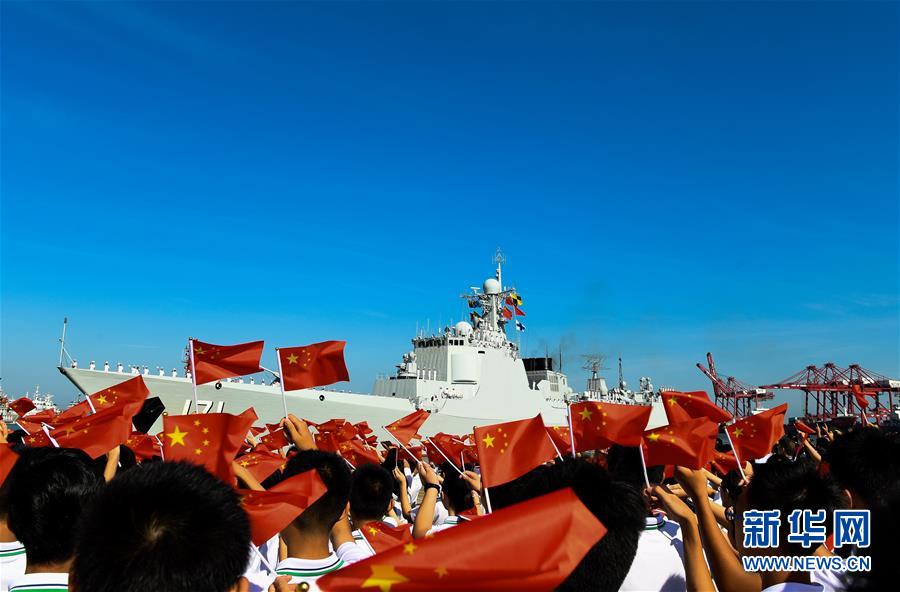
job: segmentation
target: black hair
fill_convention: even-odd
[[[91,457],[79,449],[41,447],[24,449],[9,476],[8,509],[8,526],[25,547],[29,566],[61,563],[70,560],[74,553],[77,525],[85,505],[95,496],[103,480],[95,470]]]
[[[446,463],[442,468],[444,471],[444,476],[442,484],[442,491],[446,496],[448,504],[453,511],[458,514],[474,507],[474,501],[468,484],[460,477],[459,473]]]
[[[289,460],[282,474],[283,480],[315,468],[328,491],[300,515],[294,522],[300,527],[306,529],[330,530],[340,518],[349,499],[351,484],[351,474],[346,462],[335,453],[317,450],[307,450],[299,452]]]
[[[771,456],[766,463],[754,465],[754,476],[747,487],[747,508],[754,510],[780,510],[781,527],[780,532],[790,532],[788,518],[794,510],[825,510],[827,518],[826,523],[830,532],[833,510],[844,507],[844,498],[834,480],[828,476],[820,475],[816,464],[804,458],[793,461],[780,456]],[[789,543],[786,536],[781,538],[788,554],[801,556],[810,554],[813,549],[805,549],[800,543]]]
[[[646,488],[640,450],[636,447],[627,447],[619,445],[612,445],[608,451],[607,464],[608,469],[613,479],[625,482],[640,490]],[[651,484],[658,484],[663,482],[664,474],[664,465],[659,465],[647,467],[647,477]]]
[[[536,497],[570,486],[581,501],[607,529],[607,533],[600,542],[590,549],[575,569],[557,589],[564,591],[586,590],[603,591],[617,591],[628,574],[637,551],[638,541],[645,525],[646,503],[640,491],[627,483],[614,481],[605,469],[584,459],[567,458],[563,461],[541,466],[512,482],[491,489],[491,496],[495,509]]]
[[[248,519],[234,490],[200,467],[185,462],[161,462],[141,465],[113,478],[91,503],[84,515],[71,574],[73,590],[89,592],[113,592],[121,590],[132,592],[224,592],[234,585],[245,571],[250,551],[250,528]]]
[[[897,434],[885,434],[880,429],[865,428],[836,437],[823,459],[828,465],[830,473],[840,486],[850,490],[852,494],[859,496],[869,509],[884,507],[889,497],[898,497],[900,485],[900,439]]]
[[[350,508],[355,518],[364,521],[381,520],[385,513],[391,500],[394,482],[393,476],[382,466],[373,464],[364,464],[356,469],[352,475],[349,497]]]

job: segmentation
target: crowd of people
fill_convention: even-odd
[[[871,425],[839,430],[817,425],[816,434],[788,431],[768,456],[725,473],[714,470],[642,465],[640,448],[616,445],[604,450],[557,458],[485,493],[477,464],[455,466],[443,458],[417,459],[399,449],[378,451],[380,462],[354,466],[335,452],[320,450],[306,422],[291,415],[281,423],[289,440],[282,467],[260,483],[238,457],[232,467],[238,483],[230,484],[197,465],[151,457],[139,462],[124,444],[95,459],[79,449],[26,446],[21,433],[0,428],[5,462],[13,466],[0,487],[0,592],[37,592],[69,590],[76,592],[202,592],[346,589],[346,581],[328,577],[367,561],[372,574],[356,588],[400,592],[407,589],[458,589],[459,580],[443,580],[458,553],[470,566],[466,589],[536,589],[526,583],[533,572],[557,569],[556,565],[524,564],[512,555],[498,558],[495,537],[502,537],[506,549],[532,548],[545,528],[490,529],[504,511],[568,488],[606,531],[554,585],[559,590],[694,590],[796,592],[893,589],[900,575],[895,544],[900,503],[900,437]],[[871,511],[871,541],[867,548],[822,544],[805,546],[782,535],[770,549],[746,546],[744,514],[779,509],[783,534],[794,509],[831,512],[851,508]],[[306,508],[296,508],[278,534],[256,544],[242,498],[250,491],[264,491],[314,470],[325,488]],[[848,573],[827,571],[745,571],[741,559],[747,555],[828,556],[870,555],[871,571]],[[398,572],[373,562],[380,556],[411,555],[454,534],[446,558],[418,566],[431,580],[413,571]],[[478,578],[494,570],[509,570],[509,579]],[[567,534],[552,543],[565,549]],[[251,433],[242,452],[252,450]]]

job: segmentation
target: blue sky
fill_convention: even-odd
[[[898,4],[857,2],[417,3],[61,3],[4,2],[2,9],[2,161],[0,358],[4,389],[17,395],[39,383],[65,401],[74,391],[54,369],[61,319],[70,317],[69,348],[77,359],[174,366],[188,335],[223,343],[262,338],[272,347],[346,338],[353,389],[368,390],[377,372],[391,372],[418,324],[455,320],[462,311],[458,294],[492,273],[491,254],[500,245],[509,257],[505,275],[525,296],[527,354],[562,345],[573,384],[584,381],[576,359],[583,353],[623,354],[629,381],[649,373],[656,383],[689,389],[710,386],[693,365],[713,350],[721,370],[755,384],[782,379],[810,363],[858,364],[900,377],[900,258],[898,194]]]

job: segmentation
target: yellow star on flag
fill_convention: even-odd
[[[404,553],[407,554],[412,554],[416,551],[417,547],[414,543],[411,542],[404,545]]]
[[[660,436],[658,433],[654,432],[650,434],[647,437],[649,441],[655,442],[659,440]]]
[[[579,414],[583,420],[590,421],[591,419],[592,413],[587,407],[580,412],[579,413]]]
[[[298,360],[298,356],[297,355],[292,353],[287,357],[289,364],[296,364]]]
[[[733,435],[736,439],[737,438],[741,437],[743,433],[743,429],[741,428],[736,428],[735,430],[734,428]]]
[[[165,434],[166,436],[170,438],[170,446],[175,446],[173,445],[179,444],[183,446],[185,445],[184,439],[188,432],[182,432],[179,426],[176,426],[174,432]]]
[[[97,398],[96,402],[100,405],[104,405],[108,404],[108,400],[106,399],[105,395],[101,394]]]
[[[361,585],[362,588],[378,587],[381,592],[390,592],[392,585],[410,581],[406,577],[396,571],[394,567],[390,565],[372,565],[370,568],[372,573]]]
[[[449,573],[447,568],[442,566],[440,567],[439,567],[434,570],[437,575],[438,575],[439,579],[444,577],[445,576]]]
[[[483,440],[485,447],[494,447],[494,439],[496,439],[489,434],[487,434]]]

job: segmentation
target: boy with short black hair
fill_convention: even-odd
[[[81,450],[61,448],[29,448],[23,450],[9,477],[8,508],[10,529],[24,546],[27,556],[25,574],[9,583],[9,592],[24,592],[29,590],[68,591],[69,570],[75,553],[76,529],[84,507],[97,494],[102,482],[91,458]]]

